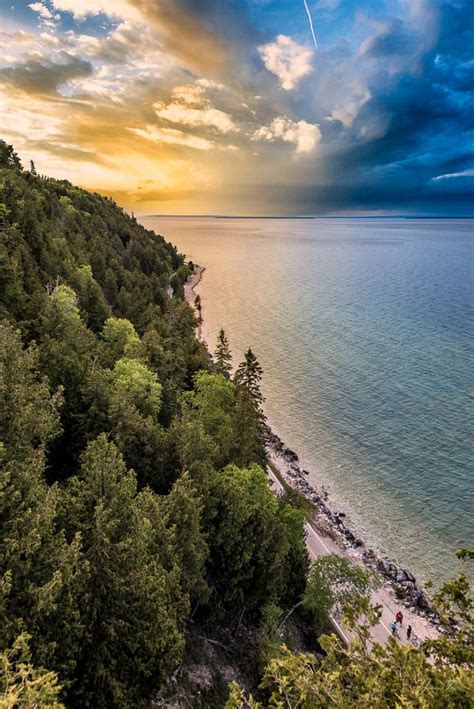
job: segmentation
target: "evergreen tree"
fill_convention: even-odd
[[[181,586],[184,592],[188,594],[192,604],[206,601],[209,596],[209,588],[205,580],[206,573],[205,564],[208,554],[208,548],[204,538],[201,526],[202,504],[189,474],[185,473],[175,482],[170,493],[164,500],[165,524],[173,530],[175,537],[175,543],[181,570]]]
[[[216,349],[214,353],[214,368],[217,373],[223,375],[227,378],[230,378],[232,367],[232,356],[230,351],[228,339],[223,328],[221,328],[218,335]]]
[[[36,176],[37,174],[37,172],[35,164],[33,160],[30,160],[30,172],[31,174]]]
[[[234,447],[231,455],[233,462],[238,465],[245,467],[253,463],[265,464],[266,460],[265,447],[265,435],[266,431],[263,416],[261,411],[256,405],[248,389],[244,387],[238,387],[236,392],[233,418],[234,436]]]
[[[230,462],[231,451],[234,444],[234,434],[233,419],[235,396],[235,386],[221,375],[204,372],[199,372],[195,378],[194,390],[186,393],[181,397],[182,417],[185,422],[199,422],[205,432],[211,440],[213,445],[210,450],[214,455],[213,462],[218,469]]]
[[[9,168],[14,170],[21,171],[22,167],[21,162],[17,154],[13,149],[13,147],[9,145],[4,141],[0,139],[0,168]]]
[[[176,578],[164,569],[155,555],[153,529],[142,513],[137,495],[136,479],[133,472],[128,471],[115,445],[103,435],[89,445],[84,455],[80,477],[71,479],[68,485],[64,523],[81,533],[84,564],[88,571],[88,583],[81,600],[81,614],[86,630],[76,672],[77,683],[70,691],[71,701],[74,705],[89,707],[130,706],[148,696],[177,665],[180,659],[183,643],[179,630],[179,609],[174,599],[180,596]]]
[[[260,409],[265,399],[261,393],[260,384],[263,374],[263,370],[251,348],[249,348],[245,354],[244,359],[239,365],[236,371],[235,378],[235,382],[238,386],[246,388],[251,395],[257,407]]]
[[[230,465],[217,475],[209,495],[206,512],[210,529],[208,540],[210,551],[210,577],[223,607],[244,608],[251,617],[257,617],[265,604],[272,600],[279,601],[286,593],[285,576],[288,572],[287,561],[289,530],[282,516],[277,498],[270,490],[265,473],[257,464],[245,469]],[[300,515],[300,534],[303,535],[303,519]]]
[[[0,579],[3,599],[0,605],[0,625],[2,629],[2,643],[13,643],[17,635],[25,628],[30,634],[34,662],[59,671],[70,672],[74,667],[74,654],[82,634],[82,626],[77,617],[75,599],[81,583],[78,573],[79,542],[73,533],[69,544],[57,526],[59,490],[46,484],[44,474],[47,446],[60,432],[59,413],[61,401],[60,392],[51,395],[47,379],[38,374],[39,359],[37,349],[32,345],[24,351],[18,334],[7,325],[0,325],[0,440],[4,441],[0,446],[0,517],[2,521],[0,536]]]

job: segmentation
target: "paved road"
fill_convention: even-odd
[[[384,645],[391,634],[390,625],[394,620],[397,611],[401,609],[404,616],[402,632],[402,642],[406,643],[404,630],[409,623],[418,637],[435,637],[435,630],[423,619],[397,603],[387,587],[383,587],[372,593],[371,599],[373,603],[382,607],[382,615],[379,624],[373,627],[371,633],[373,640]],[[355,561],[334,541],[318,532],[311,523],[305,523],[305,529],[307,534],[306,541],[310,558],[314,559],[320,556],[334,553],[348,557],[353,562]],[[272,470],[268,468],[267,473],[271,481],[272,488],[277,494],[284,491],[283,486]],[[351,636],[350,632],[339,624],[336,620],[332,619],[333,626],[343,640],[347,643]]]

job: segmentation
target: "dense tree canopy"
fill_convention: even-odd
[[[307,563],[301,513],[276,500],[270,491],[264,471],[254,465],[265,455],[253,393],[229,379],[230,353],[223,353],[222,373],[212,373],[209,352],[195,337],[196,319],[183,297],[183,286],[192,269],[165,239],[143,228],[108,199],[23,169],[13,149],[0,141],[0,518],[0,640],[6,705],[106,707],[144,706],[182,661],[189,615],[221,618],[225,628],[227,612],[244,611],[252,623],[270,597],[283,606],[295,600],[287,578],[303,593]]]

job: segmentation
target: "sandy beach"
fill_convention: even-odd
[[[391,634],[390,626],[399,610],[403,613],[403,625],[401,631],[401,642],[406,643],[406,627],[411,624],[416,639],[433,638],[439,636],[437,616],[430,607],[426,594],[417,584],[414,576],[408,570],[400,569],[394,561],[380,557],[366,547],[362,541],[344,523],[344,515],[334,512],[324,490],[318,491],[308,482],[308,472],[300,467],[297,454],[286,446],[276,434],[270,432],[267,449],[269,463],[267,474],[271,485],[276,494],[281,494],[286,487],[295,489],[313,505],[313,515],[306,525],[308,551],[312,559],[321,555],[335,553],[346,557],[355,563],[379,574],[382,583],[372,594],[373,603],[382,606],[381,622],[373,628],[372,635],[374,641],[385,643]],[[184,286],[186,300],[198,318],[197,337],[203,342],[203,312],[198,312],[195,302],[197,288],[202,280],[205,268],[195,264],[194,271]],[[334,627],[345,640],[349,640],[349,633],[336,622]]]

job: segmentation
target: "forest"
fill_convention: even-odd
[[[305,544],[305,506],[293,495],[274,496],[266,477],[265,426],[260,385],[263,372],[251,348],[234,370],[228,341],[222,330],[213,357],[195,335],[197,320],[184,298],[184,285],[193,267],[162,237],[146,229],[108,198],[38,174],[33,162],[26,171],[12,147],[0,140],[0,599],[1,707],[135,707],[166,706],[167,691],[187,697],[172,706],[285,707],[381,706],[472,707],[472,606],[465,576],[446,585],[436,599],[451,631],[417,651],[399,647],[394,640],[385,648],[370,648],[367,629],[376,612],[358,592],[344,612],[356,638],[348,649],[334,636],[322,634],[338,594],[317,563],[310,564]],[[219,685],[198,696],[179,679],[201,636],[230,654],[240,673],[237,683],[218,677]],[[291,618],[301,640],[293,644],[284,619]],[[353,590],[360,592],[368,580],[358,578]]]

